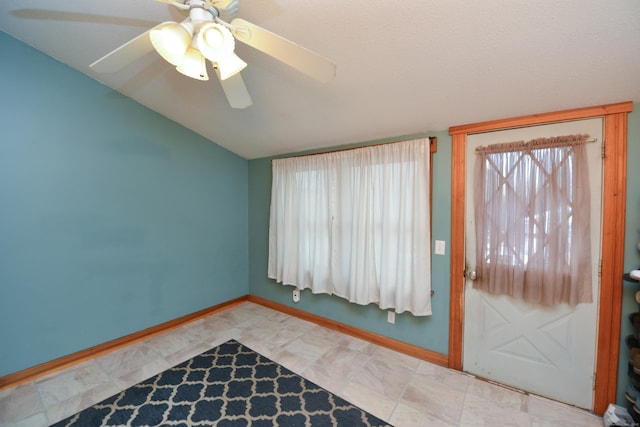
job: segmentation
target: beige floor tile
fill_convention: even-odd
[[[370,356],[374,354],[377,350],[378,346],[366,341],[347,335],[342,335],[338,341],[337,345],[341,346],[345,346],[350,349],[358,351],[366,355]]]
[[[0,425],[4,425],[36,415],[43,410],[37,388],[33,383],[27,383],[11,390],[7,390],[0,392]]]
[[[70,399],[88,392],[97,387],[110,383],[110,379],[96,362],[91,361],[77,365],[70,369],[59,372],[58,374],[36,382],[36,387],[41,397],[45,409]]]
[[[114,383],[121,389],[125,389],[156,375],[172,367],[172,365],[164,359],[153,359],[137,368],[124,373],[114,372],[111,376]]]
[[[390,419],[393,411],[396,405],[396,400],[389,398],[382,394],[354,382],[350,382],[343,390],[340,396],[353,404],[370,413],[386,421]]]
[[[329,367],[314,364],[305,368],[300,374],[301,376],[331,392],[339,395],[349,382],[348,378],[345,376],[335,375],[335,372]]]
[[[270,317],[270,312],[268,309],[255,305],[256,304],[245,303],[234,308],[212,316],[212,318],[218,318],[225,319],[231,322],[235,325],[237,325],[247,321],[254,321],[261,318],[266,319]]]
[[[529,398],[529,412],[531,416],[532,423],[532,427],[551,427],[555,426],[570,427],[602,427],[603,423],[602,418],[585,411],[566,405],[547,399],[531,395]]]
[[[441,419],[440,419],[429,414],[415,409],[403,404],[398,404],[389,422],[396,427],[420,427],[424,426],[433,427],[452,427],[458,424],[450,424]]]
[[[445,384],[466,392],[469,381],[474,377],[463,373],[427,362],[421,361],[415,372],[425,381]]]
[[[332,377],[337,378],[348,378],[353,374],[362,370],[370,357],[370,356],[344,346],[337,345],[332,348],[322,357],[317,360],[315,364],[323,367],[331,372]]]
[[[415,371],[419,364],[420,360],[416,358],[382,347],[378,347],[374,353],[373,357],[386,363],[390,365],[399,366],[403,367],[412,371]]]
[[[148,340],[145,343],[163,357],[169,356],[185,349],[196,345],[201,342],[198,338],[188,333],[188,329],[184,328],[178,328],[163,334],[159,335]]]
[[[351,373],[350,377],[353,381],[395,400],[399,399],[413,376],[413,372],[404,366],[388,362],[388,357],[383,360],[372,356],[362,368]]]
[[[217,339],[221,335],[228,336],[229,332],[235,330],[236,323],[235,323],[218,315],[199,320],[189,325],[185,326],[187,332],[197,338],[201,342],[210,342]]]
[[[485,398],[475,395],[467,393],[464,402],[462,416],[459,422],[461,426],[483,426],[491,427],[495,426],[514,427],[530,427],[530,421],[529,415],[525,408],[524,412],[517,407],[510,407],[504,404],[500,401],[492,401],[490,394]]]
[[[467,389],[467,395],[477,396],[490,401],[499,406],[508,409],[524,412],[528,412],[528,395],[524,393],[482,380],[471,378]]]
[[[137,343],[130,346],[120,349],[97,358],[96,361],[108,376],[121,376],[141,368],[145,365],[150,363],[160,358],[160,355],[144,343]]]
[[[295,328],[289,327],[284,325],[280,325],[276,328],[270,325],[261,325],[260,327],[252,328],[247,331],[248,334],[255,337],[262,338],[272,350],[275,350],[288,345],[293,341],[303,336],[305,332]]]
[[[305,320],[290,316],[282,322],[284,326],[285,325],[296,329],[302,331],[306,332],[312,329],[318,325],[311,322]]]
[[[205,343],[198,343],[191,346],[187,347],[175,353],[165,356],[165,358],[170,366],[175,366],[196,356],[212,348],[213,347]]]
[[[10,427],[8,426],[15,427],[45,427],[50,425],[50,424],[44,412],[41,412],[8,424],[4,424],[0,423],[0,426],[5,427]]]
[[[283,347],[283,349],[290,353],[294,354],[310,363],[313,363],[322,357],[334,346],[334,342],[324,338],[313,336],[308,334],[304,334]]]
[[[276,351],[269,356],[265,355],[265,356],[278,363],[285,367],[291,371],[300,375],[311,365],[314,361],[307,357],[288,350],[280,350]]]
[[[402,403],[452,424],[457,425],[460,420],[464,401],[465,393],[457,388],[444,384],[425,381],[420,377],[411,380],[401,399]]]

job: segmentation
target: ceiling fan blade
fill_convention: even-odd
[[[271,56],[307,75],[322,82],[326,82],[335,77],[336,69],[336,65],[331,60],[327,59],[308,49],[294,43],[278,35],[240,18],[236,18],[231,21],[231,26],[236,27],[233,33],[236,38],[246,44]]]
[[[137,26],[143,28],[147,28],[156,24],[156,21],[151,21],[140,19],[130,18],[119,16],[94,14],[52,10],[48,9],[17,9],[10,12],[10,14],[18,18],[23,19],[53,21],[91,23]]]
[[[220,74],[218,68],[214,67],[217,76],[221,84],[228,101],[232,108],[242,109],[252,105],[252,101],[240,73],[238,73],[224,80],[220,80]]]
[[[139,58],[154,50],[150,40],[149,34],[152,28],[143,33],[117,48],[91,64],[90,67],[94,70],[101,73],[110,73],[118,71]]]

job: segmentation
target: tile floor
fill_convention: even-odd
[[[603,426],[602,419],[590,413],[538,397],[524,394],[478,380],[473,377],[416,359],[316,325],[252,303],[244,303],[229,310],[202,319],[180,328],[14,388],[0,392],[0,426],[45,426],[58,421],[117,392],[232,338],[398,427],[449,426]]]

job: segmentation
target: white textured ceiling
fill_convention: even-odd
[[[626,101],[640,101],[640,0],[480,0],[386,0],[242,0],[239,16],[332,59],[337,65],[337,77],[326,84],[319,83],[238,42],[236,51],[249,65],[242,74],[254,104],[245,110],[231,110],[216,79],[204,83],[183,76],[153,52],[114,74],[97,74],[88,67],[90,63],[161,21],[181,21],[183,16],[169,5],[147,0],[1,0],[0,5],[0,29],[245,158],[250,159],[292,152],[447,129],[453,125]]]

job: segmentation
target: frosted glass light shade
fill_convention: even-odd
[[[196,37],[196,42],[198,47],[205,57],[210,60],[216,62],[221,57],[223,57],[234,51],[235,45],[235,41],[230,31],[225,27],[219,24],[210,21],[202,26]]]
[[[183,25],[173,22],[165,22],[152,29],[150,33],[150,39],[153,46],[158,53],[168,62],[177,66],[180,64],[192,41],[192,32]]]
[[[196,44],[198,48],[206,58],[213,62],[216,67],[218,68],[221,80],[225,80],[230,77],[238,73],[248,65],[234,53],[235,43],[233,36],[227,28],[217,23],[210,22],[202,26],[196,37]]]
[[[180,64],[175,68],[181,73],[189,77],[200,80],[209,80],[206,66],[205,57],[196,49],[190,46],[187,49]]]
[[[244,69],[248,65],[243,60],[233,53],[213,65],[218,68],[221,81],[231,77]]]

